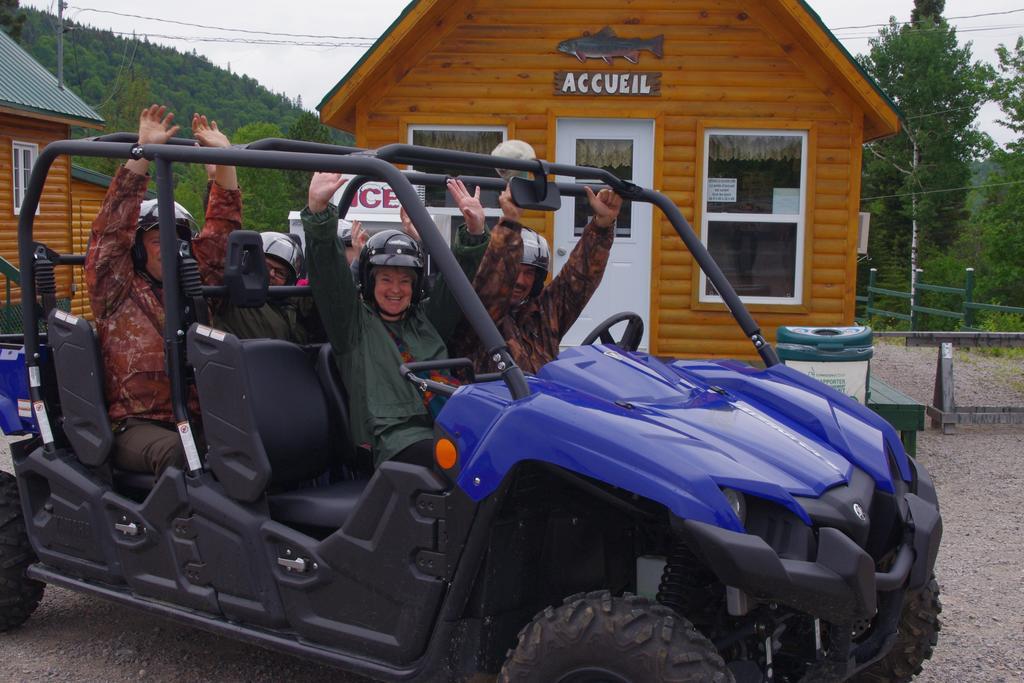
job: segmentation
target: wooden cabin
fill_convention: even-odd
[[[400,141],[487,153],[502,139],[524,139],[546,160],[599,167],[667,193],[694,226],[770,338],[778,325],[844,325],[853,322],[862,146],[867,141],[895,134],[901,129],[897,110],[803,0],[517,0],[414,0],[367,53],[324,98],[318,108],[324,124],[354,132],[357,145],[373,148]],[[632,205],[620,216],[612,258],[595,298],[564,342],[573,345],[595,324],[615,312],[631,310],[645,317],[648,333],[644,346],[654,353],[682,357],[754,357],[753,349],[702,276],[667,220],[647,207]],[[556,269],[562,266],[586,219],[586,205],[565,200],[560,212],[528,214],[525,222],[547,236]],[[428,203],[456,214],[444,192],[427,190]]]
[[[0,208],[0,255],[15,267],[19,266],[17,228],[21,207],[32,168],[41,150],[50,142],[70,138],[70,126],[101,128],[104,120],[70,90],[59,88],[56,78],[4,33],[0,31],[0,130]],[[34,229],[34,238],[61,253],[72,253],[71,163],[69,157],[61,156],[52,166],[44,188]],[[70,299],[73,274],[69,268],[58,268],[58,299]],[[18,287],[12,287],[11,304],[20,301]]]

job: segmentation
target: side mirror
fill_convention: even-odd
[[[561,194],[555,182],[547,182],[545,174],[540,174],[532,179],[520,177],[513,177],[509,185],[513,200],[518,207],[525,209],[548,211],[554,211],[561,208]]]
[[[269,279],[264,256],[261,236],[258,232],[246,230],[236,230],[229,234],[224,272],[224,283],[227,288],[229,300],[235,305],[243,307],[260,307],[266,303]]]

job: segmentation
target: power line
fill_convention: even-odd
[[[124,17],[155,21],[169,24],[227,32],[299,38],[307,38],[368,41],[373,42],[377,38],[362,36],[343,36],[316,34],[295,34],[291,33],[266,31],[214,26],[141,15],[73,6],[73,8],[79,10],[76,17],[82,13],[88,12],[114,15]]]
[[[951,20],[968,19],[995,16],[999,16],[1024,12],[1024,8],[979,14],[950,17],[943,17],[947,22]],[[858,29],[884,27],[890,26],[888,22],[881,24],[872,24],[829,28],[832,32],[850,29]],[[903,25],[907,25],[921,22],[908,21],[896,23]]]
[[[951,112],[969,109],[974,109],[975,107],[981,105],[968,105],[966,106],[958,107],[932,112],[906,117],[907,120],[911,120],[933,116]]]
[[[861,198],[861,202],[871,201],[879,199],[908,197],[916,195],[920,195],[970,190],[991,188],[1005,186],[1023,184],[1024,180],[1010,181],[999,183],[951,188],[932,190],[928,190],[916,192],[866,197]]]
[[[1005,31],[1008,33],[1017,33],[1017,29],[1024,27],[1024,24],[1001,25],[972,27],[951,27],[959,34],[998,31]],[[878,33],[865,33],[863,34],[850,34],[836,37],[843,41],[868,39],[878,37]],[[930,28],[908,29],[908,31],[921,32],[945,31],[949,29],[943,27],[937,28]]]
[[[330,48],[347,47],[362,48],[369,47],[372,43],[315,41],[300,41],[277,39],[239,38],[219,37],[213,36],[209,37],[172,35],[153,33],[134,33],[115,31],[109,31],[111,34],[121,36],[136,35],[140,37],[155,38],[169,40],[179,40],[187,42],[206,42],[240,44],[293,46],[306,47],[326,47]]]

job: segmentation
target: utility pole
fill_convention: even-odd
[[[63,39],[64,31],[63,14],[66,6],[64,0],[58,0],[58,18],[57,41],[57,70],[58,88],[64,90],[63,67]]]
[[[919,275],[918,263],[919,247],[918,205],[917,182],[917,170],[920,163],[920,149],[915,135],[911,133],[910,128],[905,128],[906,132],[912,144],[912,162],[910,178],[912,207],[912,230],[911,253],[911,293],[915,292]]]

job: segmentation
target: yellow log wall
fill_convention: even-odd
[[[72,184],[71,211],[71,234],[73,251],[77,254],[84,254],[87,248],[92,222],[99,211],[106,193],[107,188],[95,184],[73,179]],[[82,268],[78,267],[74,270],[75,291],[72,300],[72,313],[92,319],[92,314],[89,302],[87,289]]]
[[[527,140],[541,157],[555,160],[554,122],[559,116],[655,118],[655,187],[667,193],[698,228],[704,128],[712,127],[809,129],[808,200],[805,230],[804,302],[801,306],[754,305],[750,308],[769,338],[779,324],[822,325],[851,324],[854,315],[855,245],[864,114],[761,0],[563,0],[476,1],[456,0],[454,8],[437,21],[435,33],[410,41],[356,108],[356,143],[371,148],[406,139],[409,124],[484,124],[508,126],[509,136]],[[651,346],[654,353],[683,357],[708,356],[754,357],[753,349],[723,307],[697,304],[697,282],[690,257],[666,219],[656,215],[652,249]],[[575,97],[554,95],[553,76],[558,71],[662,71],[661,97]],[[642,51],[638,65],[616,57],[612,66],[595,59],[582,63],[555,50],[559,42],[608,25],[621,37],[648,38],[664,33],[664,59]],[[526,221],[552,236],[553,217],[534,213]]]
[[[14,214],[13,180],[12,173],[13,162],[12,141],[37,144],[39,153],[51,142],[67,138],[70,130],[66,124],[51,122],[0,111],[0,254],[19,269],[17,226],[19,217]],[[69,253],[71,246],[70,215],[70,165],[68,157],[60,156],[52,165],[41,198],[39,212],[34,221],[34,239],[61,253]],[[58,297],[65,298],[70,296],[72,272],[68,267],[58,267],[57,271]],[[20,288],[12,287],[12,301],[20,301]]]

